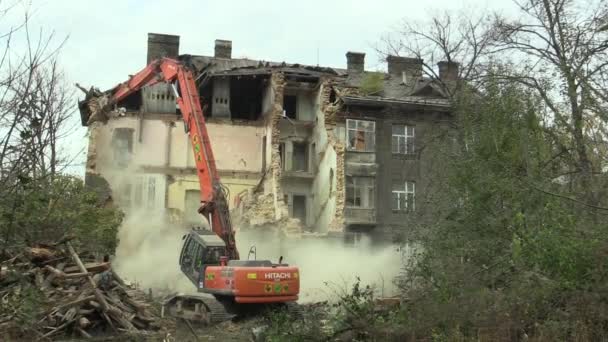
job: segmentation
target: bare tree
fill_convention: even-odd
[[[566,170],[570,175],[580,174],[584,190],[589,190],[591,176],[602,171],[602,167],[594,153],[598,152],[593,143],[598,143],[597,139],[601,138],[600,144],[605,144],[607,115],[606,106],[608,98],[608,33],[600,31],[602,20],[608,13],[608,4],[604,1],[591,0],[587,1],[565,0],[528,0],[516,3],[522,15],[519,19],[511,20],[504,18],[496,18],[497,41],[492,53],[505,60],[513,62],[515,73],[507,76],[523,84],[541,96],[548,111],[550,124],[570,138],[563,150],[571,153],[573,170]]]
[[[445,91],[450,97],[454,96],[465,82],[457,82],[453,84],[446,84],[439,77],[436,66],[438,62],[443,61],[460,64],[458,80],[467,82],[468,86],[473,86],[475,82],[483,79],[485,67],[489,60],[491,47],[495,36],[492,17],[486,13],[473,16],[469,13],[463,12],[450,12],[446,11],[433,16],[430,20],[422,22],[416,21],[404,21],[395,32],[385,35],[376,49],[381,56],[395,55],[419,58],[423,61],[423,71],[426,76],[434,78],[442,85]]]
[[[69,133],[68,119],[73,112],[72,93],[66,87],[56,61],[57,55],[62,42],[53,47],[54,33],[45,34],[41,31],[36,35],[31,34],[28,23],[29,18],[26,11],[23,22],[0,34],[0,42],[5,48],[0,60],[0,133],[0,192],[10,191],[19,179],[34,179],[55,175],[61,163],[58,142]],[[15,7],[0,10],[0,20],[7,18],[8,11]],[[16,38],[26,42],[24,49],[17,49]]]
[[[44,198],[39,195],[49,188],[54,179],[62,170],[65,161],[60,148],[61,142],[71,131],[75,127],[70,127],[69,120],[75,109],[72,100],[72,91],[67,88],[57,62],[58,52],[64,41],[56,42],[53,32],[46,34],[41,30],[34,34],[30,30],[28,9],[24,11],[23,19],[14,25],[9,22],[15,12],[20,10],[19,2],[2,7],[4,3],[0,1],[0,20],[8,30],[0,33],[0,43],[4,48],[0,54],[0,213],[2,218],[0,226],[5,247],[20,228],[16,226],[18,212],[31,195],[30,200]],[[47,216],[52,209],[52,203],[48,202]]]

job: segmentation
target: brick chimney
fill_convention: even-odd
[[[441,61],[437,63],[439,72],[439,78],[444,81],[454,81],[458,79],[459,73],[459,63],[455,62]]]
[[[418,58],[403,57],[390,55],[387,57],[388,67],[388,72],[391,76],[401,78],[403,81],[403,83],[408,83],[415,79],[422,77],[422,72],[423,60]]]
[[[365,53],[356,52],[352,52],[350,51],[346,53],[347,63],[347,70],[349,74],[352,73],[361,73],[364,71]]]
[[[180,36],[164,34],[148,33],[147,61],[148,64],[153,60],[164,57],[174,58],[178,57],[179,53],[179,44]]]
[[[231,59],[232,43],[230,40],[226,40],[216,39],[215,42],[215,52],[214,57],[219,58]]]

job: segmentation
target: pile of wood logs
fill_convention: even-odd
[[[69,241],[61,241],[55,244],[27,247],[21,252],[10,258],[4,257],[0,264],[0,301],[2,308],[0,312],[0,337],[4,332],[15,330],[23,319],[30,319],[30,323],[38,339],[46,339],[61,335],[69,335],[89,338],[93,336],[123,333],[143,333],[157,331],[161,328],[160,319],[153,308],[148,304],[144,293],[129,286],[113,271],[109,262],[98,262],[91,256],[78,255]],[[33,312],[23,313],[24,296],[34,293],[37,300]]]

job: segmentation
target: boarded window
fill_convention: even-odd
[[[365,152],[375,152],[375,121],[353,120],[348,119],[347,122],[347,141],[349,150]]]
[[[392,126],[392,153],[399,154],[413,154],[415,151],[414,138],[415,140],[415,127],[410,125],[396,124]]]
[[[415,183],[410,181],[404,182],[394,182],[392,189],[392,211],[411,211],[415,210]]]
[[[375,185],[374,178],[370,177],[346,177],[346,204],[351,207],[370,208],[375,208]]]

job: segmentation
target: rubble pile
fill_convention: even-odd
[[[121,333],[144,334],[156,334],[162,328],[161,321],[147,302],[144,293],[127,285],[111,268],[109,262],[97,262],[91,255],[78,255],[68,240],[61,243],[28,247],[8,259],[5,254],[1,263],[0,280],[0,336],[7,336],[24,327],[23,320],[28,320],[33,330],[24,332],[44,339],[68,335],[86,338],[102,335],[112,335]],[[32,305],[24,305],[29,300]]]

